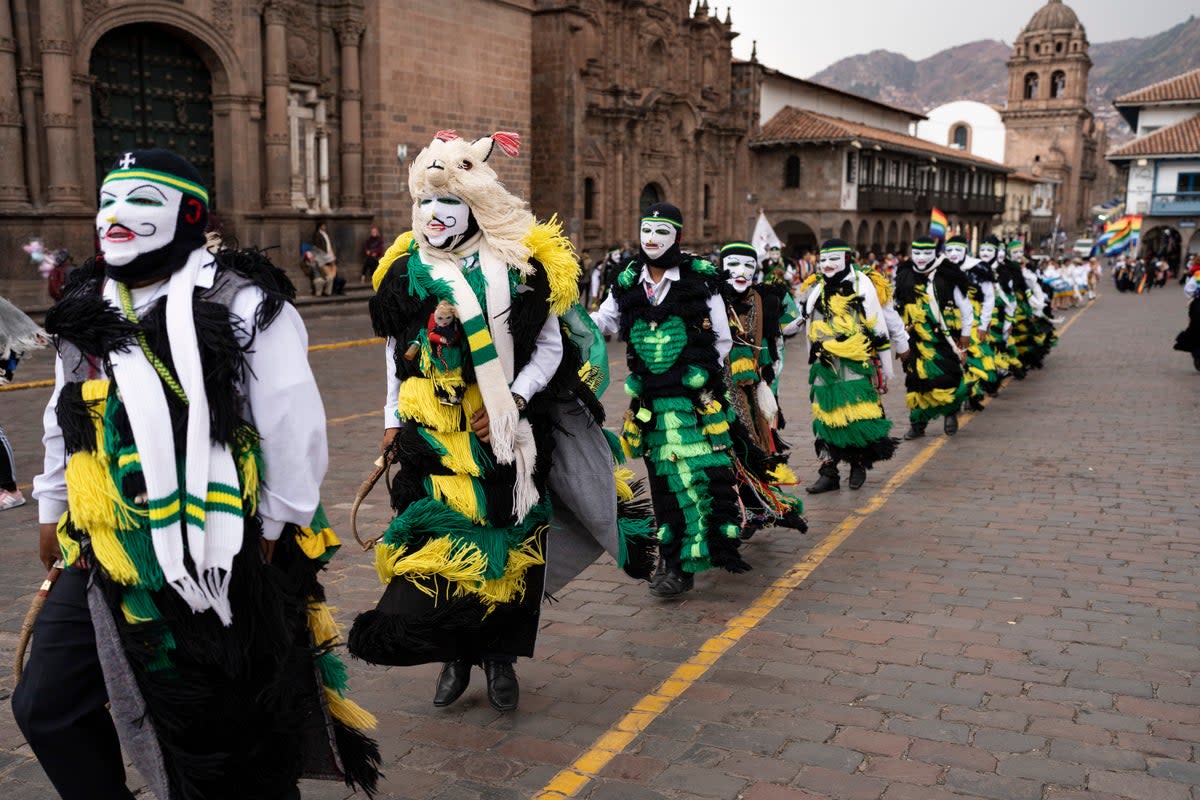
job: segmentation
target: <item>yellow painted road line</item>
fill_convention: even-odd
[[[55,384],[53,379],[46,379],[44,380],[34,381],[22,383],[11,383],[0,386],[0,392],[5,392],[47,387],[51,387]]]
[[[383,414],[383,409],[379,409],[366,412],[359,413],[341,417],[327,419],[327,426],[338,424],[368,417],[378,416]]]
[[[849,514],[838,526],[764,591],[740,614],[732,619],[720,633],[704,642],[693,656],[681,665],[652,692],[644,696],[613,726],[593,743],[591,748],[558,773],[534,796],[535,800],[562,800],[575,796],[675,701],[702,677],[717,661],[786,599],[822,563],[839,548],[866,519],[883,507],[890,497],[913,477],[950,439],[943,436],[930,442],[910,461],[897,471],[867,503]],[[960,422],[960,430],[968,425],[976,416],[971,413]],[[1061,328],[1063,333],[1085,311],[1086,307]],[[993,399],[989,397],[982,400],[985,406]]]
[[[384,344],[385,339],[378,337],[374,337],[364,339],[350,340],[317,345],[313,345],[308,348],[308,352],[315,352],[345,349],[357,347]]]
[[[317,352],[346,349],[358,347],[384,344],[385,339],[378,337],[351,340],[308,346],[308,352]],[[53,379],[40,380],[21,383],[14,383],[0,386],[0,392],[15,391],[51,387],[55,384]]]

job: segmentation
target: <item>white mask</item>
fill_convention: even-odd
[[[945,247],[945,252],[948,260],[955,265],[961,265],[965,260],[967,249],[964,245],[958,244],[950,244]]]
[[[437,247],[442,247],[453,238],[466,232],[469,223],[470,207],[455,195],[448,194],[443,196],[422,198],[419,202],[419,215],[421,227],[430,245]]]
[[[740,254],[731,254],[723,258],[722,265],[729,274],[726,283],[739,294],[744,292],[752,285],[757,266],[756,259],[752,256]]]
[[[676,242],[678,238],[678,232],[674,226],[666,222],[643,221],[640,227],[640,241],[643,252],[652,261],[657,259],[669,250]]]
[[[936,249],[914,249],[911,252],[911,258],[914,265],[918,271],[923,273],[928,271],[934,261],[936,254]]]
[[[95,218],[97,234],[105,261],[115,266],[125,266],[139,256],[165,247],[174,239],[183,192],[176,188],[138,178],[109,180],[101,188],[99,210]]]
[[[824,252],[819,255],[818,260],[818,267],[822,274],[828,279],[833,277],[845,269],[847,264],[847,253],[843,251],[835,252]]]
[[[983,261],[989,262],[995,259],[997,252],[997,248],[993,245],[985,244],[979,246],[979,258]]]
[[[776,247],[769,247],[767,253],[768,251],[768,258],[773,261],[778,261],[781,257],[781,252],[780,248]]]

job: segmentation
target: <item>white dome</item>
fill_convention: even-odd
[[[964,151],[976,156],[1003,163],[1005,151],[1005,128],[999,111],[988,104],[971,100],[961,100],[944,104],[926,112],[928,119],[918,123],[916,133],[919,138],[945,146],[955,147],[955,132],[961,125],[966,127],[966,146]]]

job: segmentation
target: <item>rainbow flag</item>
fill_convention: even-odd
[[[948,224],[948,220],[945,214],[935,207],[931,211],[929,230],[930,237],[944,241]]]
[[[1097,241],[1096,248],[1107,256],[1115,256],[1128,249],[1136,246],[1139,239],[1143,219],[1141,215],[1126,215],[1106,223],[1103,232]]]

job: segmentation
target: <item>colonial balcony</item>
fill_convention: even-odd
[[[936,207],[945,213],[962,215],[969,214],[983,214],[990,215],[1003,213],[1005,198],[989,195],[964,195],[956,193],[943,191],[939,192],[923,192],[916,196],[916,211],[926,212]]]
[[[927,212],[934,206],[946,213],[965,215],[999,214],[1004,212],[1004,198],[990,195],[966,195],[950,192],[923,192],[909,188],[865,184],[858,187],[858,209],[864,211],[908,211]]]
[[[1179,192],[1168,194],[1156,194],[1152,195],[1150,212],[1152,216],[1188,216],[1200,214],[1200,192]]]
[[[882,211],[912,211],[916,209],[916,194],[914,190],[900,187],[891,187],[875,185],[860,185],[858,192],[858,206],[859,210]]]

